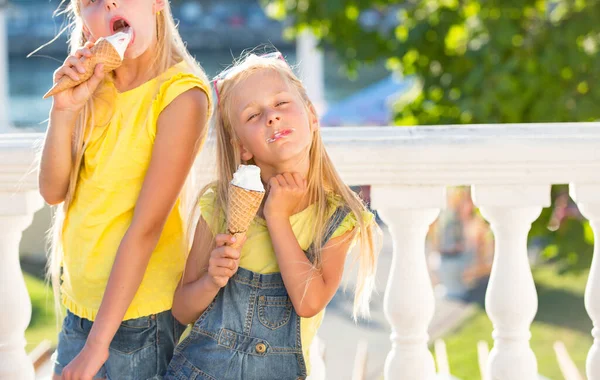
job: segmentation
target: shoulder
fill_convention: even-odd
[[[180,104],[186,107],[191,106],[210,111],[212,94],[210,89],[210,85],[206,77],[203,73],[196,73],[191,69],[187,63],[182,61],[161,75],[158,93],[155,98],[156,104],[160,112],[172,104],[176,106]]]
[[[328,200],[330,219],[330,223],[337,226],[332,235],[331,238],[335,238],[353,230],[359,224],[359,216],[366,225],[374,222],[374,215],[366,209],[361,210],[360,215],[356,215],[356,213],[352,211],[341,196],[332,193],[328,195]]]

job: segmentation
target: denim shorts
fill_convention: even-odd
[[[127,320],[122,322],[110,345],[109,357],[94,378],[99,379],[139,380],[156,379],[162,378],[172,357],[174,348],[185,328],[172,315],[172,311],[168,310],[160,313],[135,319]],[[62,371],[79,353],[83,348],[93,323],[87,319],[81,318],[68,311],[59,336],[57,350],[53,356],[54,362],[54,372],[60,376]]]

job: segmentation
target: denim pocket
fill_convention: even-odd
[[[123,321],[120,326],[111,343],[110,348],[124,354],[131,354],[142,349],[155,344],[157,332],[156,315]]]
[[[289,322],[291,315],[293,306],[288,296],[263,296],[265,295],[259,297],[258,302],[258,317],[260,322],[266,327],[273,330],[277,329],[285,325]]]

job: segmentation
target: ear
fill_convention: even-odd
[[[154,3],[154,12],[157,13],[163,10],[165,6],[165,0],[155,0]]]
[[[244,161],[248,161],[252,159],[253,158],[253,154],[241,143],[240,142],[236,142],[232,140],[231,143],[232,144],[237,144],[240,151],[240,158]]]

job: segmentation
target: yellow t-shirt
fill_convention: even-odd
[[[62,301],[68,310],[79,316],[93,321],[99,308],[119,245],[131,223],[135,207],[150,161],[155,138],[158,118],[161,111],[182,93],[196,87],[204,91],[210,99],[210,85],[194,74],[184,60],[155,78],[129,91],[119,93],[112,85],[111,100],[96,101],[94,111],[94,128],[84,156],[74,197],[65,218],[62,241],[63,251],[61,286]],[[179,197],[168,217],[157,245],[153,252],[141,284],[125,315],[124,320],[142,317],[170,309],[177,284],[181,276],[187,255],[185,210]]]
[[[252,222],[246,235],[246,242],[242,248],[239,267],[261,274],[280,273],[275,253],[265,220],[257,216]],[[315,207],[311,205],[302,211],[290,217],[291,226],[301,248],[306,251],[314,240],[313,225],[315,224],[316,214]],[[226,230],[224,212],[215,221],[214,216],[214,207],[217,193],[210,189],[198,200],[202,216],[212,230],[213,234],[222,233]],[[323,321],[325,309],[315,316],[310,318],[301,318],[301,340],[304,358],[309,372],[310,372],[309,349],[318,329]],[[341,236],[355,227],[357,220],[353,213],[349,213],[334,232],[330,238]],[[329,216],[333,215],[337,207],[341,205],[341,199],[332,195],[329,199]],[[213,228],[217,225],[218,229]]]

